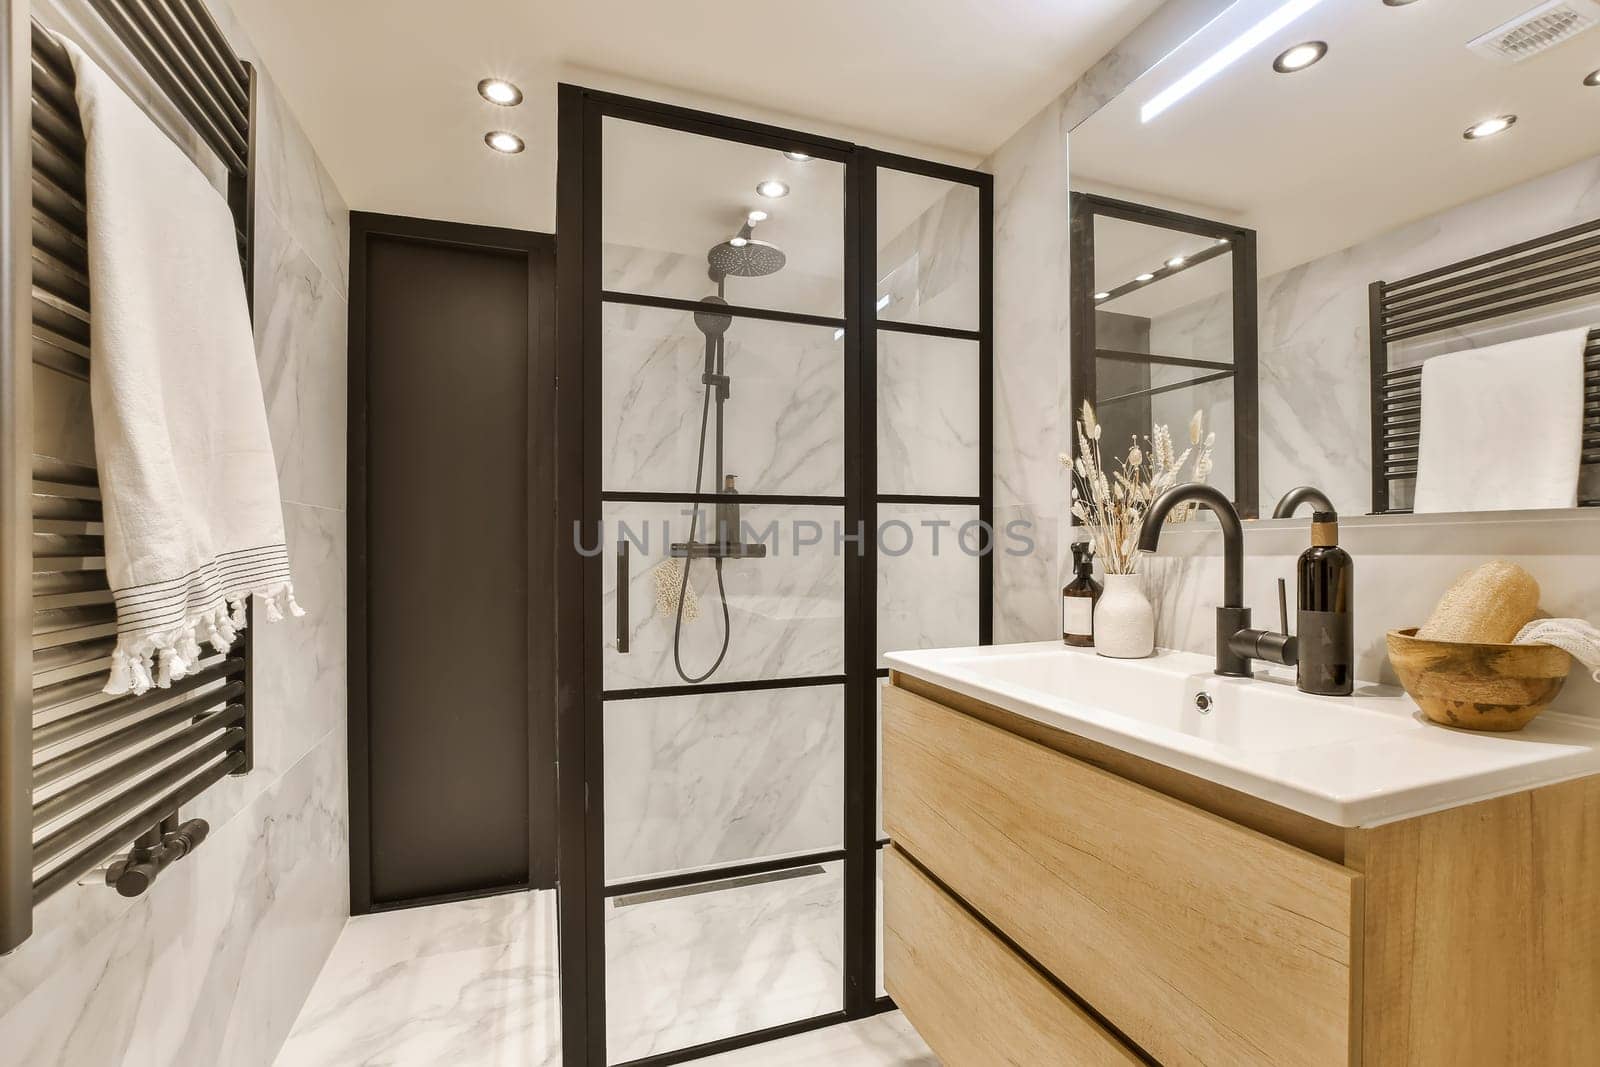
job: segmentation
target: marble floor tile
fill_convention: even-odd
[[[279,1067],[539,1067],[559,1065],[561,1052],[555,892],[515,894],[358,917],[347,924],[276,1061]],[[606,908],[613,1063],[839,1008],[843,887],[837,865],[827,865],[826,873]],[[707,1063],[772,1065],[846,1064],[867,1067],[937,1067],[937,1062],[902,1015],[893,1013],[711,1058]]]
[[[897,1011],[696,1061],[709,1067],[872,1067],[939,1067],[939,1062],[902,1013]]]
[[[549,890],[356,917],[346,927],[276,1061],[282,1067],[434,1067],[538,1067],[560,1063],[559,990],[556,943],[556,894]]]

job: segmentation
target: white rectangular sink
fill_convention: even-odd
[[[1142,660],[1116,660],[1065,651],[1056,655],[1053,647],[986,656],[950,657],[948,666],[1015,693],[1049,701],[1064,698],[1071,703],[1124,716],[1154,728],[1181,733],[1242,752],[1272,752],[1395,733],[1407,729],[1409,723],[1356,707],[1344,708],[1304,695],[1292,687],[1268,680],[1249,685],[1215,675],[1201,656],[1167,652]]]
[[[1217,677],[1210,657],[1164,650],[1142,660],[1115,660],[1053,642],[891,653],[885,660],[896,670],[1049,725],[1188,772],[1339,826],[1374,825],[1600,771],[1600,719],[1546,713],[1518,734],[1500,735],[1451,730],[1427,722],[1402,690],[1364,684],[1349,698],[1309,696],[1296,689],[1292,670],[1274,668],[1247,679]]]

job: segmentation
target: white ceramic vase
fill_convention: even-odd
[[[1095,607],[1093,618],[1094,647],[1099,655],[1115,658],[1141,658],[1151,655],[1154,649],[1155,620],[1153,607],[1143,591],[1141,577],[1136,574],[1105,574],[1104,590]]]

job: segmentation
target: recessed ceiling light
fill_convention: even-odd
[[[787,195],[790,187],[784,182],[774,179],[769,179],[762,182],[756,187],[756,191],[760,196],[771,199],[781,198]]]
[[[1148,123],[1217,76],[1245,55],[1318,5],[1322,0],[1288,0],[1264,17],[1141,106],[1140,117],[1142,123]]]
[[[477,88],[480,95],[490,102],[502,106],[515,106],[523,101],[523,93],[516,85],[503,79],[485,78],[479,82]]]
[[[758,210],[752,210],[747,213],[747,222],[752,225],[762,222],[768,219],[769,215],[767,211],[756,209]]]
[[[812,157],[808,154],[796,151],[787,151],[783,153],[786,158],[798,162],[804,162],[809,161]]]
[[[1600,69],[1597,69],[1586,76],[1583,81],[1583,85],[1591,87],[1600,87]]]
[[[1513,126],[1517,121],[1517,116],[1513,114],[1508,114],[1485,119],[1466,129],[1463,133],[1463,137],[1469,140],[1484,139],[1503,132]]]
[[[1147,272],[1136,276],[1134,280],[1141,283],[1150,281],[1154,279],[1155,275],[1152,273]]]
[[[1098,292],[1094,294],[1094,300],[1101,301],[1109,298],[1110,294],[1109,292]]]
[[[525,144],[522,138],[512,133],[504,131],[493,131],[485,135],[484,139],[488,146],[498,152],[505,154],[517,154],[524,150]]]
[[[1165,265],[1169,268],[1177,268],[1183,266],[1187,261],[1186,257],[1180,255],[1167,260]]]
[[[1328,46],[1324,41],[1312,41],[1293,46],[1279,55],[1273,63],[1273,69],[1280,73],[1291,73],[1306,69],[1322,59],[1327,54]]]

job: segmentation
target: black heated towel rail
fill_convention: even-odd
[[[106,880],[130,896],[205,838],[203,821],[180,822],[177,811],[227,775],[246,773],[252,761],[250,632],[169,689],[119,697],[103,695],[117,622],[105,568],[98,474],[81,461],[42,454],[33,429],[36,409],[54,414],[70,400],[86,412],[92,322],[84,174],[85,145],[69,58],[57,40],[28,15],[27,0],[2,0],[5,60],[0,104],[0,338],[0,953],[11,951],[31,934],[33,908],[55,892],[107,866]],[[227,201],[234,218],[247,294],[251,292],[256,131],[255,71],[236,54],[200,0],[88,0],[94,10],[227,171]]]
[[[1600,297],[1600,218],[1393,282],[1374,281],[1369,288],[1372,483],[1373,513],[1409,512],[1394,505],[1394,486],[1414,483],[1421,432],[1421,364],[1392,368],[1390,346],[1397,342],[1423,339],[1571,302]],[[1581,462],[1583,470],[1600,469],[1600,329],[1599,325],[1588,334],[1583,366],[1584,409]],[[1580,499],[1581,506],[1600,506],[1600,499]]]

